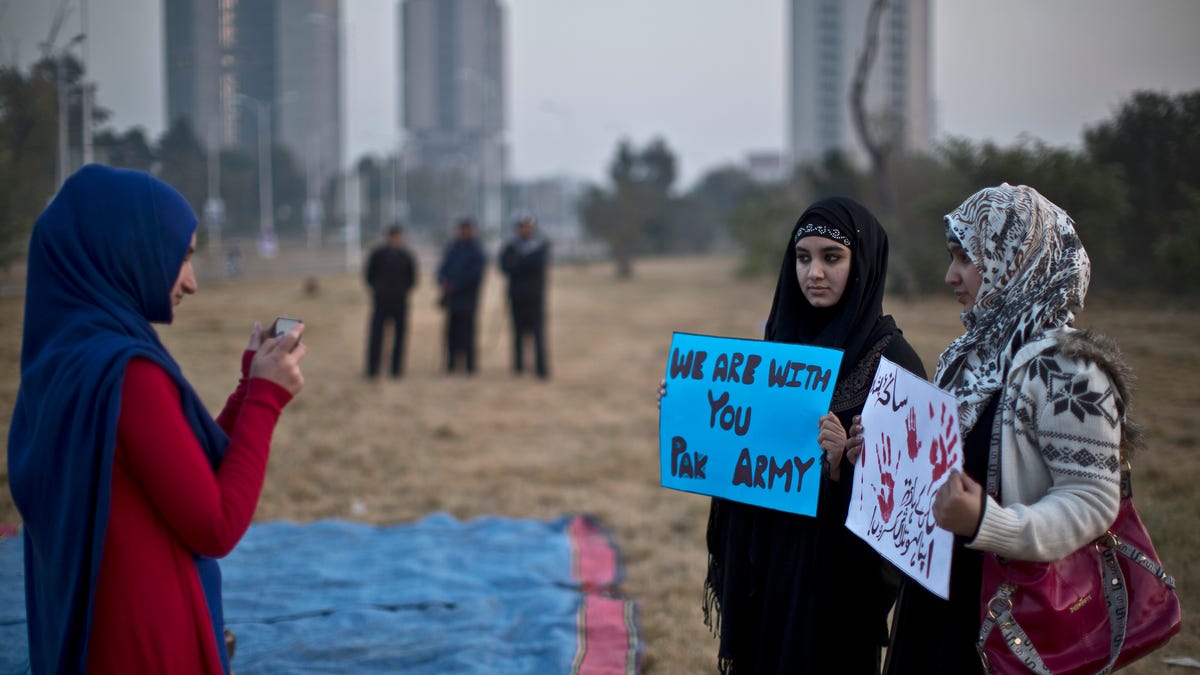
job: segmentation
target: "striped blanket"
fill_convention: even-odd
[[[634,604],[615,593],[622,574],[617,547],[592,517],[578,515],[547,521],[484,517],[462,522],[439,512],[409,525],[375,526],[343,521],[322,521],[306,524],[274,522],[253,525],[235,551],[222,562],[226,625],[236,634],[236,651],[232,664],[237,675],[261,673],[546,673],[613,674],[637,672],[641,648]],[[0,673],[24,672],[26,665],[21,541],[19,537],[0,541]]]

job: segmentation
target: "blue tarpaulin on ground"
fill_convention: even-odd
[[[412,524],[385,527],[340,521],[305,523],[273,522],[253,525],[235,551],[222,562],[226,624],[238,637],[233,666],[238,675],[262,673],[540,673],[636,672],[639,648],[634,605],[610,593],[621,576],[615,547],[591,519],[579,515],[548,521],[484,517],[461,522],[445,514],[434,514]],[[21,673],[27,669],[21,539],[0,540],[0,673]]]

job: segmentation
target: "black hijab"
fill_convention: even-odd
[[[834,197],[815,202],[800,216],[786,244],[774,298],[766,326],[765,339],[769,341],[807,344],[843,350],[843,357],[839,377],[840,386],[866,353],[886,335],[899,332],[892,318],[883,315],[883,302],[889,247],[887,235],[880,223],[865,206],[848,197]],[[804,296],[796,275],[796,235],[803,227],[807,235],[822,230],[829,234],[818,234],[844,244],[848,239],[851,252],[851,274],[839,302],[831,308],[815,308]]]
[[[886,640],[886,613],[895,590],[882,589],[875,557],[847,551],[845,539],[854,539],[843,527],[850,481],[841,481],[841,490],[821,490],[826,504],[814,518],[713,498],[706,537],[709,555],[704,612],[706,624],[721,636],[717,662],[721,673],[792,672],[833,673],[876,673],[879,645]],[[865,207],[850,198],[838,197],[815,202],[801,215],[786,242],[777,285],[765,332],[765,340],[823,346],[844,351],[831,409],[846,424],[866,398],[885,339],[900,333],[893,320],[882,312],[889,241],[880,223]],[[827,237],[851,248],[851,272],[839,302],[828,308],[814,308],[803,295],[796,273],[796,234]],[[871,609],[886,602],[880,613]]]

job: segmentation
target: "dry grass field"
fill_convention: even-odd
[[[285,411],[275,436],[266,487],[256,515],[258,520],[343,518],[378,523],[403,523],[437,510],[465,519],[485,514],[547,519],[568,512],[592,512],[615,535],[628,571],[621,590],[640,604],[645,673],[715,673],[716,643],[701,621],[707,499],[658,487],[656,385],[663,372],[672,330],[758,338],[770,303],[773,280],[735,281],[729,259],[642,260],[631,281],[617,283],[608,264],[560,266],[553,270],[550,309],[553,377],[547,382],[508,373],[509,337],[500,277],[490,270],[480,322],[481,372],[471,378],[440,373],[441,315],[436,310],[428,260],[414,300],[407,375],[398,381],[365,382],[361,375],[368,301],[357,275],[321,275],[319,293],[308,297],[296,275],[204,282],[198,295],[184,301],[175,324],[162,329],[163,339],[215,413],[236,381],[239,355],[252,322],[286,313],[306,320],[305,390]],[[1200,526],[1200,386],[1200,315],[1143,302],[1127,307],[1096,299],[1079,322],[1117,337],[1141,381],[1133,412],[1149,428],[1150,450],[1135,460],[1137,500],[1169,571],[1177,577],[1185,613],[1184,633],[1129,672],[1166,672],[1162,656],[1200,656]],[[890,308],[932,372],[938,350],[959,333],[958,308],[949,295]],[[5,439],[18,384],[22,297],[0,295],[0,437]],[[7,489],[0,491],[0,524],[20,520]],[[200,274],[220,269],[200,256]]]

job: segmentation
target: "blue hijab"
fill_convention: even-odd
[[[33,672],[72,673],[85,671],[94,595],[109,515],[113,462],[124,372],[131,357],[146,358],[163,368],[179,387],[184,414],[215,470],[229,440],[207,412],[150,323],[171,323],[171,294],[198,223],[190,205],[175,189],[146,173],[91,164],[72,175],[35,222],[29,245],[20,384],[8,440],[8,469],[12,496],[23,518],[26,597],[30,658]],[[224,669],[229,672],[223,641],[219,569],[214,560],[196,557]]]

